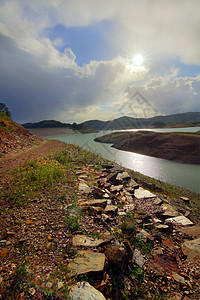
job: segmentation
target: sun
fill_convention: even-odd
[[[140,53],[136,54],[133,58],[133,64],[136,66],[141,66],[143,64],[144,60],[143,55]]]
[[[141,53],[137,53],[128,60],[127,65],[128,69],[132,72],[143,72],[145,70],[144,61],[144,57]]]

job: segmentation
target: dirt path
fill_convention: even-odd
[[[0,179],[1,179],[7,175],[11,170],[26,163],[31,160],[37,159],[40,157],[48,155],[67,149],[67,145],[66,144],[56,140],[42,140],[40,144],[38,146],[34,146],[28,149],[22,151],[18,153],[13,152],[9,153],[0,159]]]

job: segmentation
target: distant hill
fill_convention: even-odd
[[[22,124],[23,127],[28,129],[31,128],[47,128],[64,127],[70,127],[71,129],[71,125],[67,123],[63,123],[59,121],[51,120],[43,120],[43,121],[32,123],[28,123]]]
[[[43,120],[43,121],[32,123],[28,123],[22,124],[23,127],[27,129],[44,128],[70,128],[70,129],[79,131],[83,133],[87,133],[94,132],[97,130],[95,130],[90,127],[89,127],[85,124],[79,124],[75,123],[71,124],[67,123],[63,123],[59,121],[53,120]]]
[[[152,128],[159,127],[164,127],[173,126],[175,127],[180,124],[188,126],[196,126],[200,125],[200,112],[190,112],[186,113],[176,114],[171,115],[161,116],[157,116],[150,118],[135,118],[124,116],[110,121],[106,121],[92,120],[81,123],[80,125],[84,125],[92,129],[97,130],[104,130],[115,129],[113,130],[124,129],[139,128],[148,127]]]

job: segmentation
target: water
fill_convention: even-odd
[[[200,165],[183,164],[162,159],[152,157],[135,153],[119,150],[112,148],[110,144],[107,144],[94,142],[94,138],[100,136],[113,132],[114,131],[102,131],[102,132],[86,134],[76,134],[69,136],[60,136],[50,138],[52,139],[56,139],[67,143],[79,145],[80,146],[111,161],[113,161],[125,167],[141,173],[148,176],[162,181],[168,183],[182,187],[195,192],[200,193]],[[155,129],[150,131],[163,132],[195,132],[200,130],[200,127],[186,127],[188,128],[183,128]],[[132,129],[131,131],[137,131],[137,129]]]

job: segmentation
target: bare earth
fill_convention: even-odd
[[[59,152],[63,150],[67,149],[67,144],[61,142],[56,140],[42,140],[38,146],[33,146],[30,148],[22,151],[18,153],[14,152],[11,152],[0,158],[0,178],[5,177],[7,173],[13,169],[19,166],[23,165],[29,161],[40,158],[40,157],[48,155]]]

